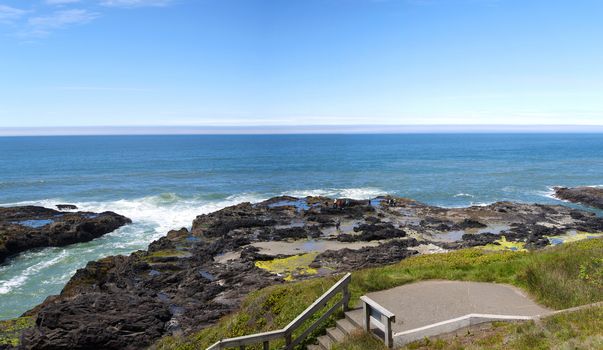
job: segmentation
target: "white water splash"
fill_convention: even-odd
[[[467,193],[458,193],[453,196],[454,197],[469,197],[473,198],[475,196]]]
[[[378,188],[370,187],[363,187],[361,188],[345,188],[341,189],[333,188],[322,189],[306,190],[300,190],[283,193],[283,195],[290,195],[295,197],[318,196],[323,196],[335,198],[347,198],[360,200],[371,199],[381,195],[387,195],[387,192],[382,190]]]

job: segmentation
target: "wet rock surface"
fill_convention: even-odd
[[[603,232],[603,220],[592,213],[561,206],[536,205],[502,202],[489,205],[450,209],[431,206],[409,199],[393,197],[381,197],[370,201],[338,200],[322,197],[277,197],[261,203],[242,203],[213,213],[201,215],[194,220],[191,231],[185,228],[168,232],[166,236],[150,244],[147,251],[139,251],[127,256],[116,256],[89,263],[77,272],[58,296],[51,297],[28,313],[37,317],[36,327],[28,331],[24,339],[24,347],[34,349],[75,348],[115,349],[144,348],[165,335],[188,334],[215,323],[219,318],[236,310],[245,296],[252,291],[277,283],[285,283],[286,276],[257,267],[260,261],[288,260],[278,249],[267,250],[265,245],[293,244],[295,254],[310,259],[306,272],[286,277],[305,278],[394,263],[418,253],[420,246],[425,245],[454,249],[495,243],[502,236],[511,241],[521,241],[531,248],[538,248],[548,244],[546,236],[572,230]],[[342,247],[334,251],[333,246]]]
[[[324,267],[340,272],[385,265],[398,262],[410,256],[417,254],[417,251],[407,248],[416,246],[420,243],[415,239],[407,240],[395,240],[387,242],[376,247],[366,247],[354,250],[346,248],[336,251],[332,250],[328,250],[318,255],[311,266],[315,268]]]
[[[555,196],[560,199],[566,200],[571,202],[578,203],[590,206],[599,209],[603,209],[603,188],[591,187],[577,187],[573,188],[559,187],[554,188],[555,192]]]
[[[81,242],[85,242],[101,236],[131,222],[128,218],[112,212],[95,213],[89,212],[64,212],[37,206],[23,206],[19,207],[0,207],[0,264],[8,257],[33,248],[60,246]]]

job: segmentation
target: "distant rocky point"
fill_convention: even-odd
[[[21,206],[17,207],[0,207],[0,264],[8,257],[34,248],[54,246],[64,246],[70,244],[89,241],[112,231],[132,221],[126,217],[112,212],[95,213],[89,212],[63,212],[39,206]],[[57,205],[58,208],[73,209],[78,207],[70,205]]]
[[[565,200],[572,202],[586,205],[600,209],[603,209],[603,188],[591,187],[582,186],[582,187],[567,188],[565,187],[554,187],[556,197],[560,199]]]

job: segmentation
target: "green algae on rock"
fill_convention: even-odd
[[[0,321],[0,348],[9,346],[14,347],[18,347],[20,344],[20,340],[22,332],[27,329],[33,327],[35,323],[35,319],[32,317],[21,317],[15,319]]]
[[[268,271],[272,273],[285,276],[284,279],[290,281],[301,275],[314,275],[318,273],[318,270],[309,266],[314,260],[319,253],[314,252],[283,258],[279,258],[271,260],[257,261],[255,262],[255,266]]]
[[[526,243],[522,242],[507,241],[506,237],[502,235],[501,239],[494,241],[494,243],[483,246],[483,249],[488,250],[494,251],[507,250],[522,252],[528,251],[525,247]]]

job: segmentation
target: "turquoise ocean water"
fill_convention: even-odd
[[[0,205],[32,204],[52,206],[58,203],[73,203],[85,210],[98,211],[111,210],[130,217],[134,223],[91,242],[59,248],[48,248],[21,254],[0,266],[0,319],[15,317],[39,303],[49,295],[58,293],[73,273],[88,261],[115,254],[125,254],[141,249],[173,228],[189,227],[195,216],[243,201],[259,201],[276,195],[287,194],[296,196],[317,195],[369,198],[384,194],[405,196],[431,204],[451,207],[485,204],[501,200],[547,203],[562,203],[550,197],[552,186],[603,185],[603,134],[408,134],[404,135],[282,135],[260,136],[153,136],[15,137],[0,138]]]

